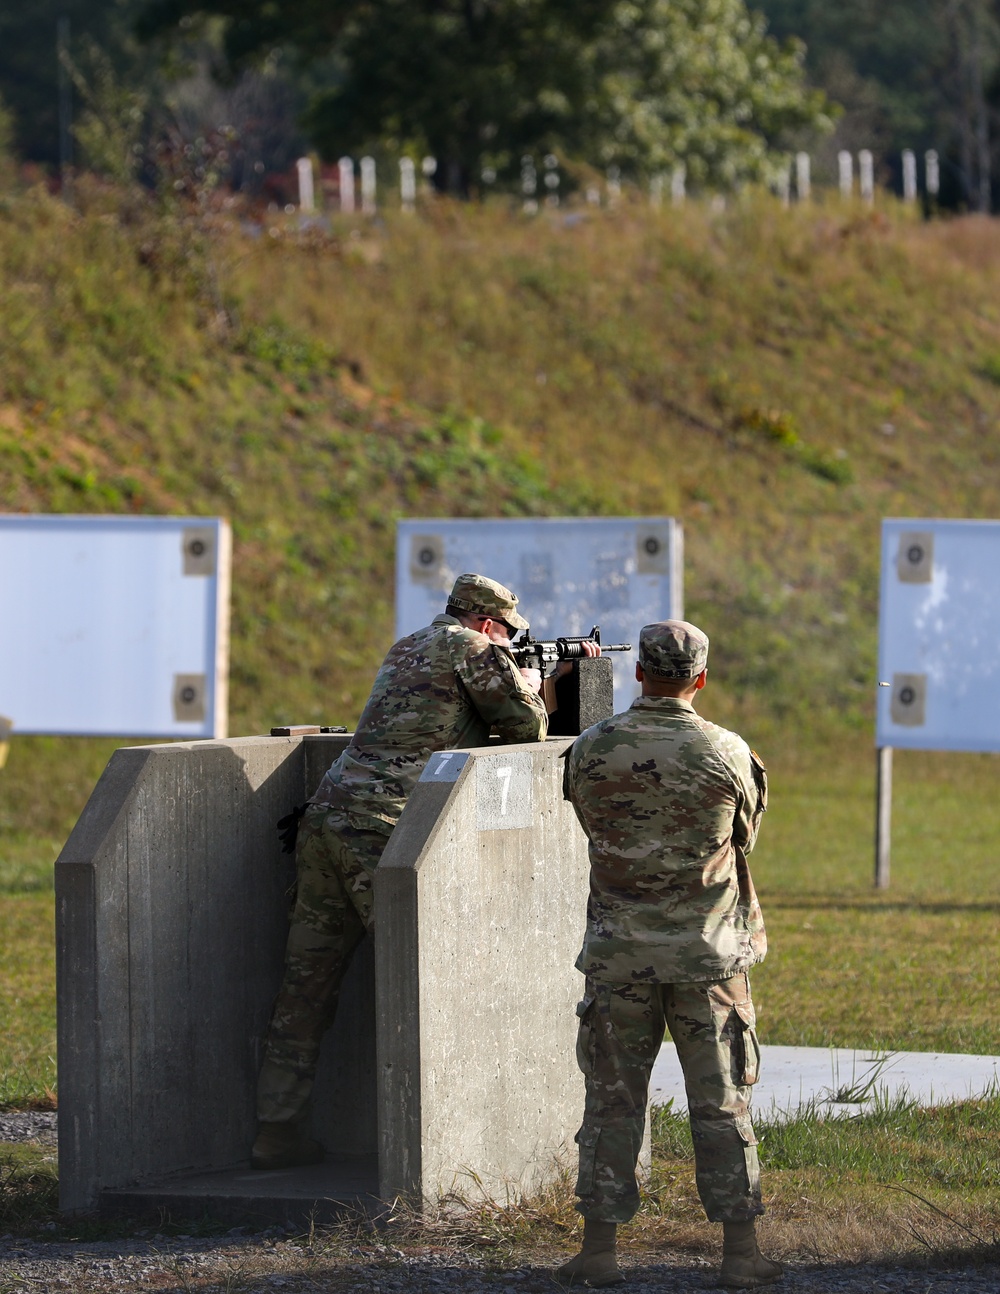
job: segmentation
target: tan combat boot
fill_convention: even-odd
[[[779,1279],[783,1273],[783,1265],[765,1258],[758,1249],[755,1232],[755,1222],[751,1220],[744,1222],[723,1222],[723,1260],[718,1284],[729,1288],[752,1289],[768,1285]]]
[[[566,1284],[583,1283],[593,1287],[603,1287],[623,1283],[625,1279],[618,1267],[615,1254],[617,1224],[585,1219],[583,1244],[579,1253],[558,1268],[554,1273],[556,1280]]]
[[[320,1163],[326,1157],[323,1148],[318,1142],[303,1135],[301,1122],[265,1122],[258,1122],[257,1136],[252,1149],[251,1158],[251,1167],[260,1170],[284,1169]]]

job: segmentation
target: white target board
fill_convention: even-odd
[[[631,642],[635,651],[610,655],[614,665],[616,706],[626,705],[639,692],[633,674],[640,627],[663,618],[683,618],[683,558],[681,525],[669,517],[603,518],[434,519],[400,521],[397,530],[396,621],[401,636],[429,623],[442,610],[456,575],[474,571],[499,581],[517,593],[520,607],[536,639],[586,635],[597,624],[605,643]]]
[[[4,622],[0,646],[0,713],[12,720],[14,733],[192,738],[227,735],[228,640],[231,538],[228,523],[216,518],[0,515],[0,605]]]
[[[1000,521],[917,519],[883,520],[878,678],[891,686],[878,688],[876,743],[881,747],[987,752],[1000,750]]]

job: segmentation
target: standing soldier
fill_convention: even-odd
[[[758,1080],[759,1052],[747,970],[766,955],[766,933],[747,863],[766,804],[766,775],[762,763],[739,736],[699,718],[691,703],[707,679],[708,638],[688,622],[667,620],[642,628],[636,674],[643,692],[628,711],[588,728],[568,751],[564,787],[590,842],[591,876],[585,942],[576,966],[586,975],[585,996],[579,1007],[578,1059],[586,1080],[585,1118],[576,1138],[579,1148],[578,1208],[585,1220],[582,1251],[557,1270],[558,1278],[602,1287],[623,1281],[615,1257],[616,1225],[631,1220],[640,1204],[635,1172],[644,1132],[649,1076],[667,1028],[673,1038],[685,1079],[699,1193],[709,1221],[722,1222],[724,1243],[720,1284],[750,1289],[776,1281],[783,1268],[759,1254],[754,1223],[762,1209],[757,1152],[750,1112],[751,1087]]]
[[[543,740],[547,730],[546,708],[538,695],[541,679],[537,670],[518,670],[508,649],[512,635],[529,624],[516,610],[518,598],[505,587],[480,575],[466,574],[457,578],[445,609],[430,625],[397,641],[384,660],[350,744],[325,775],[300,820],[297,843],[298,892],[288,939],[283,983],[272,1014],[257,1091],[258,1131],[251,1162],[258,1169],[284,1168],[321,1161],[323,1147],[302,1135],[323,1033],[334,1018],[341,983],[355,947],[372,925],[372,877],[391,833],[429,757],[438,750],[486,745],[493,726],[507,743]]]

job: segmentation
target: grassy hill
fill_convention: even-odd
[[[688,611],[715,634],[713,676],[731,712],[768,722],[807,712],[824,725],[864,725],[870,716],[874,661],[878,522],[886,514],[998,515],[1000,439],[1000,235],[990,221],[915,224],[900,214],[834,207],[786,211],[766,198],[716,216],[695,205],[661,214],[630,208],[525,221],[501,211],[440,206],[426,214],[298,232],[290,222],[255,238],[222,217],[201,230],[102,200],[83,215],[35,193],[0,212],[0,400],[0,499],[6,510],[220,512],[232,518],[236,535],[233,720],[237,733],[289,715],[351,720],[374,662],[389,636],[393,523],[398,515],[666,512],[681,517],[686,530]]]
[[[687,613],[715,639],[705,713],[742,729],[769,759],[776,789],[774,819],[760,864],[778,926],[802,957],[767,964],[776,1002],[792,1004],[804,966],[814,966],[819,995],[832,960],[808,933],[813,905],[847,893],[869,904],[871,739],[875,671],[879,521],[884,515],[1000,516],[1000,226],[982,219],[923,224],[904,212],[825,204],[785,211],[772,199],[752,197],[719,214],[692,203],[680,210],[555,211],[529,221],[504,209],[436,205],[418,215],[335,221],[331,233],[281,218],[262,231],[222,212],[198,224],[101,190],[83,191],[74,210],[36,191],[0,204],[0,504],[6,511],[223,513],[235,528],[231,731],[258,732],[279,721],[354,722],[391,633],[394,523],[399,516],[670,513],[685,524]],[[993,759],[909,755],[901,764],[895,899],[905,892],[917,925],[905,937],[945,950],[954,936],[924,929],[924,904],[944,885],[972,912],[983,891],[962,861],[994,850]],[[46,889],[48,867],[115,743],[20,738],[0,779],[0,890]],[[963,1016],[888,1026],[875,1015],[851,1036],[1000,1050],[983,983],[973,971]],[[770,1040],[844,1040],[843,1017],[816,1006],[808,1023],[776,1012]],[[852,976],[864,983],[887,933],[858,934],[860,918],[846,908],[828,939],[857,934]],[[941,976],[966,973],[942,952]],[[905,976],[898,989],[900,1020],[907,1009]],[[884,904],[873,918],[893,926]]]

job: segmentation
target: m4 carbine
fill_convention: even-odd
[[[582,644],[590,640],[600,647],[602,655],[612,652],[629,652],[633,649],[631,643],[611,644],[602,644],[600,627],[595,625],[587,637],[562,637],[552,640],[535,640],[528,631],[511,646],[510,650],[519,668],[537,668],[544,678],[553,674],[561,661],[577,661],[587,658]]]

